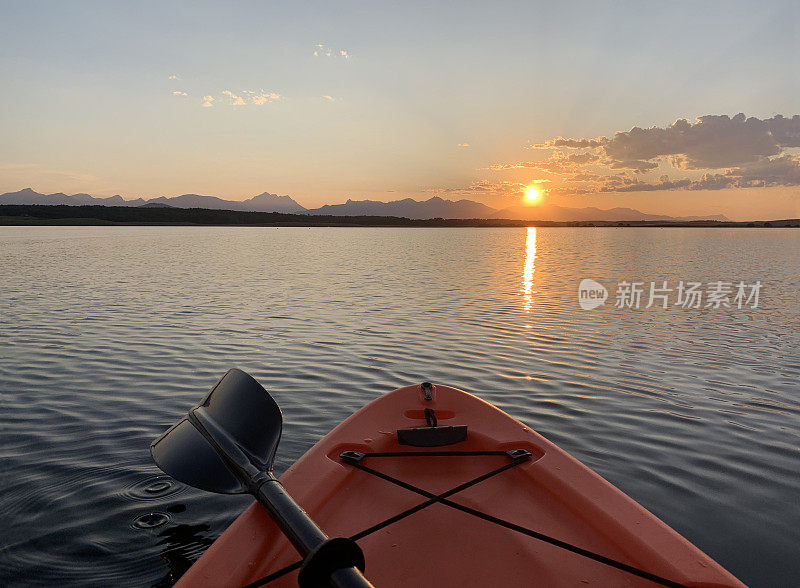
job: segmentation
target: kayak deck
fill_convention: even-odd
[[[524,529],[539,533],[682,585],[698,587],[743,586],[734,576],[626,495],[552,443],[497,408],[465,392],[442,385],[434,386],[429,401],[420,385],[401,388],[377,399],[341,423],[281,476],[284,487],[329,536],[355,536],[366,557],[365,576],[377,586],[584,586],[655,586],[652,581],[583,556],[523,533]],[[297,586],[297,569],[285,573],[285,568],[299,561],[299,555],[261,506],[255,502],[217,539],[178,583],[185,586],[244,586],[277,572],[267,586]],[[426,427],[425,409],[432,409],[439,426],[468,425],[465,441],[442,447],[413,447],[398,444],[397,429]],[[507,465],[503,470],[447,497],[455,505],[487,515],[484,519],[432,498]],[[526,450],[531,456],[516,463],[509,455],[437,455],[452,452],[504,452]],[[340,456],[349,451],[368,454],[359,464],[349,463]],[[382,523],[423,503],[428,505],[381,527]],[[515,530],[497,523],[496,518],[524,528]],[[397,452],[416,454],[376,456],[370,454]],[[358,468],[360,464],[389,478]],[[398,480],[414,488],[400,487]]]

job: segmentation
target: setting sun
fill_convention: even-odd
[[[530,187],[526,189],[525,195],[525,199],[529,202],[534,202],[538,201],[541,195],[538,189],[534,187]]]

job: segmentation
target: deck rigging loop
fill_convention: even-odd
[[[424,414],[426,421],[427,427],[438,427],[438,420],[433,409],[429,408],[424,408]]]

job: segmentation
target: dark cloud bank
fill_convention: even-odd
[[[561,176],[562,186],[553,190],[564,194],[579,194],[684,189],[693,190],[800,185],[800,156],[795,149],[800,148],[800,114],[789,118],[779,115],[764,120],[739,114],[732,117],[725,115],[710,115],[699,117],[694,123],[682,118],[667,127],[634,128],[625,132],[618,132],[611,137],[569,139],[561,137],[536,144],[531,148],[553,150],[548,160],[494,164],[492,170],[530,168]],[[642,174],[657,173],[659,167],[662,172],[657,180],[637,177]],[[663,173],[665,167],[684,178],[673,179]]]

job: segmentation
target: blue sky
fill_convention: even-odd
[[[794,173],[748,184],[751,170],[732,173],[736,180],[714,191],[675,189],[657,179],[667,169],[671,181],[700,175],[669,169],[668,159],[680,150],[662,154],[656,172],[626,171],[633,183],[663,188],[621,193],[575,188],[569,177],[531,168],[490,169],[492,165],[548,160],[556,152],[529,148],[555,138],[610,138],[635,126],[667,128],[678,119],[742,113],[764,122],[778,113],[789,119],[800,111],[800,6],[796,3],[534,3],[432,3],[1,2],[0,119],[4,140],[0,146],[0,190],[34,189],[136,197],[199,192],[239,200],[264,191],[289,195],[308,206],[354,198],[465,197],[496,205],[513,202],[522,186],[538,182],[550,201],[569,205],[631,205],[649,211],[787,214],[798,209]],[[736,166],[769,163],[768,158],[785,157],[782,166],[791,165],[797,150],[791,141]],[[728,175],[730,166],[701,172]],[[615,173],[608,165],[591,173]]]

